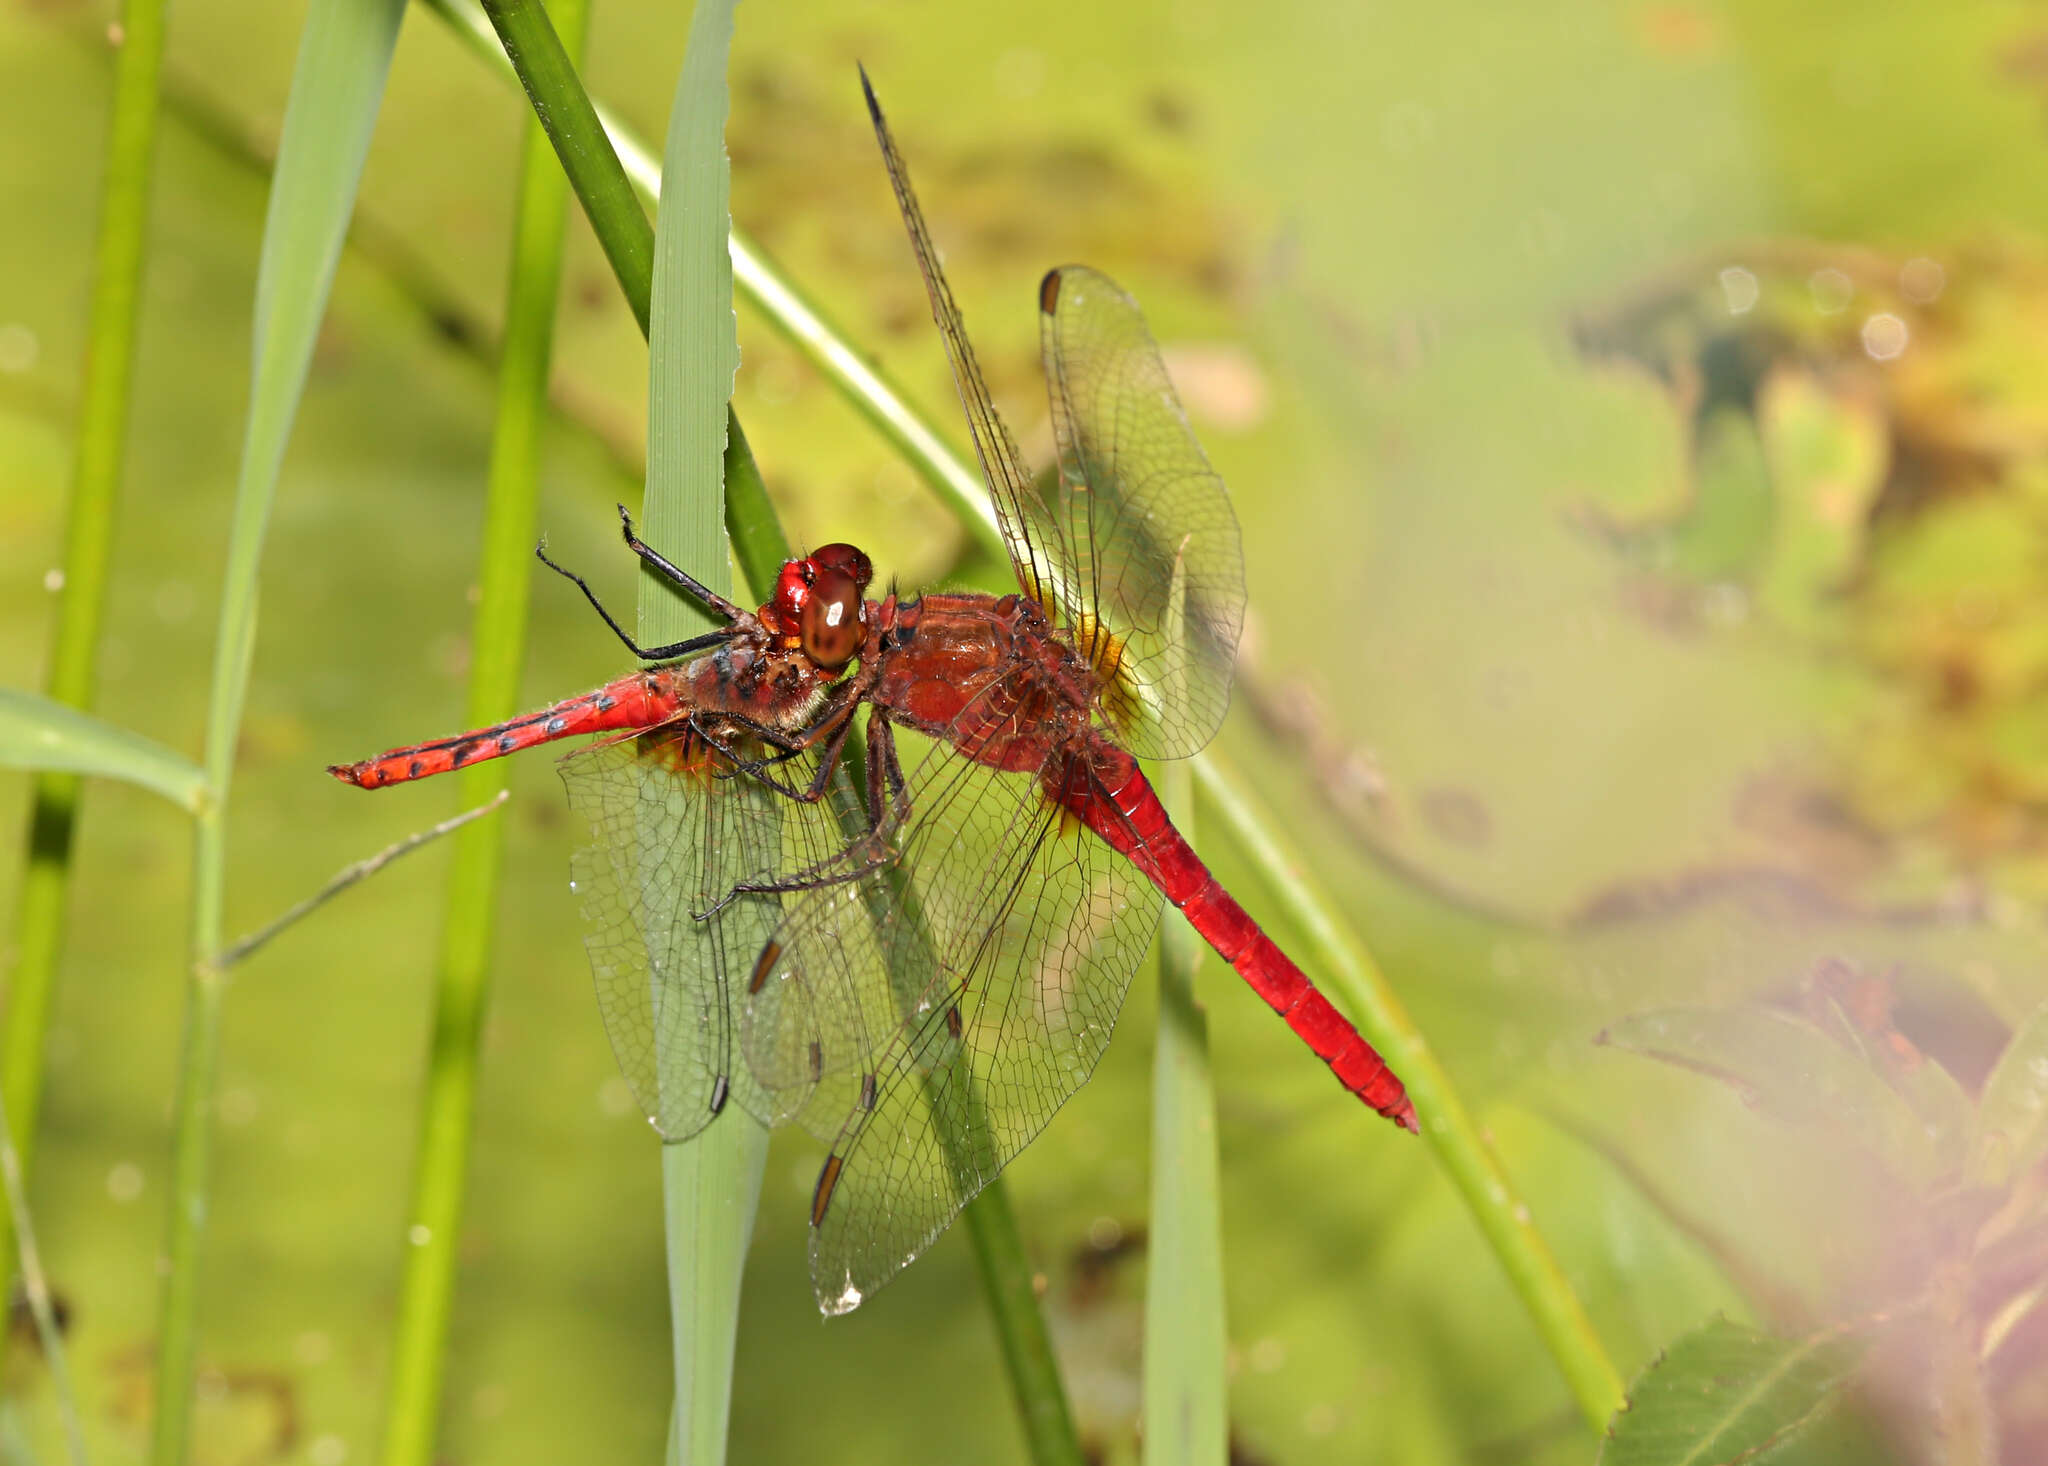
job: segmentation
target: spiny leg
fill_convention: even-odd
[[[765,786],[803,803],[817,803],[823,796],[825,788],[840,759],[855,714],[863,701],[867,684],[855,679],[837,685],[823,711],[796,737],[769,739],[781,751],[756,760],[735,760],[735,768],[727,773],[754,777]],[[829,743],[807,788],[800,789],[776,779],[765,772],[769,767],[785,762],[817,745],[823,739]]]
[[[897,853],[889,843],[911,813],[905,781],[895,749],[892,726],[877,708],[870,713],[867,769],[869,829],[830,859],[776,880],[739,882],[724,901],[742,894],[785,894],[837,886],[856,881],[894,861]],[[851,725],[851,719],[833,740],[831,759],[836,761]],[[850,861],[843,868],[832,869],[839,861]],[[889,790],[886,806],[881,790]]]
[[[887,841],[908,819],[911,811],[906,780],[897,754],[892,725],[878,708],[871,712],[868,729],[867,768],[867,788],[871,826],[870,835]],[[889,813],[884,815],[880,791],[886,785],[889,795]]]
[[[850,702],[841,708],[830,709],[789,747],[767,757],[741,764],[732,773],[753,776],[767,786],[801,803],[815,803],[822,799],[828,782],[840,759],[853,725],[853,714],[859,704]],[[822,737],[828,740],[815,774],[805,788],[798,789],[773,778],[764,772],[771,766],[786,762],[815,745]]]
[[[807,741],[792,737],[770,726],[732,712],[706,713],[690,713],[688,720],[691,729],[706,745],[725,759],[733,767],[714,771],[715,778],[751,777],[766,787],[794,798],[800,795],[757,772],[760,768],[785,761],[802,753],[809,745]],[[745,758],[731,734],[732,728],[742,735],[758,739],[777,749],[777,754],[758,760]]]
[[[739,634],[738,627],[732,626],[664,646],[644,648],[637,644],[602,603],[583,577],[552,560],[547,554],[543,539],[536,547],[536,555],[544,565],[576,584],[607,625],[637,658],[647,661],[669,661],[721,645]],[[716,609],[727,610],[731,604],[720,601]]]
[[[745,614],[743,609],[699,582],[637,537],[629,512],[624,505],[617,505],[626,544],[655,572],[730,620],[738,620]]]

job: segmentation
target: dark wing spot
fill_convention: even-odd
[[[963,1021],[957,1004],[950,1007],[947,1012],[946,1019],[947,1030],[952,1039],[957,1040],[962,1038],[964,1030]]]
[[[1039,292],[1040,309],[1044,314],[1051,315],[1056,310],[1063,272],[1059,268],[1048,271],[1042,279]]]
[[[864,1111],[872,1111],[875,1104],[877,1083],[875,1074],[871,1071],[864,1075],[860,1095],[859,1108]]]
[[[843,1159],[836,1154],[828,1155],[823,1166],[814,1191],[810,1220],[814,1228],[820,1225],[835,1189],[843,1166]]]
[[[780,943],[771,940],[763,948],[749,980],[748,989],[749,995],[757,994],[765,984],[767,979],[780,957],[782,948]]]
[[[809,1045],[809,1057],[811,1076],[811,1080],[815,1085],[822,1077],[822,1050],[821,1043],[814,1038]]]
[[[729,1093],[729,1078],[724,1074],[719,1074],[716,1079],[710,1103],[710,1112],[714,1117],[721,1112],[726,1103]]]

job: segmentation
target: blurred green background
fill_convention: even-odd
[[[1490,1130],[1625,1375],[1716,1309],[1791,1329],[1865,1311],[1923,1257],[1885,1183],[1823,1131],[1782,1125],[1708,1079],[1594,1045],[1601,1030],[1657,1006],[1796,1001],[1828,959],[1886,982],[1899,1039],[1974,1084],[2011,1026],[2042,1000],[2048,789],[2048,11],[2020,4],[1183,4],[747,6],[739,11],[730,138],[734,217],[951,431],[958,416],[857,93],[858,58],[888,105],[991,380],[1029,454],[1049,452],[1031,293],[1047,265],[1093,263],[1141,299],[1242,520],[1254,621],[1225,744],[1312,858]],[[421,12],[409,17],[277,507],[233,817],[229,927],[253,928],[350,860],[450,812],[451,790],[353,795],[320,767],[457,727],[522,103]],[[240,969],[229,1000],[204,1298],[200,1460],[365,1460],[377,1442],[446,854],[432,851],[347,895]],[[1585,1461],[1593,1449],[1526,1317],[1428,1154],[1350,1103],[1215,963],[1203,970],[1218,1059],[1236,1440],[1256,1462]],[[591,997],[565,872],[572,829],[545,756],[508,762],[510,860],[442,1446],[447,1461],[651,1460],[661,1448],[669,1381],[655,1145],[617,1077]],[[298,4],[179,0],[173,12],[139,377],[99,710],[180,750],[196,751],[242,408],[265,181],[303,13]],[[143,793],[106,785],[88,793],[33,1199],[101,1462],[143,1454],[188,895],[186,821]],[[102,4],[0,0],[0,587],[0,685],[38,687],[53,607],[109,77]],[[820,1324],[802,1263],[814,1150],[778,1138],[748,1275],[732,1436],[734,1460],[1018,1460],[1023,1453],[964,1243],[952,1236],[852,1318]],[[1103,1070],[1009,1172],[1084,1433],[1113,1461],[1134,1441],[1152,992],[1141,978]],[[793,537],[859,541],[906,587],[995,582],[943,509],[797,355],[742,306],[738,409]],[[556,552],[621,600],[633,584],[609,506],[637,495],[646,351],[580,218],[562,302],[544,522]],[[671,5],[599,0],[586,75],[644,137],[660,137],[687,21]],[[536,704],[617,675],[620,650],[567,586],[538,581],[526,689]],[[7,1437],[55,1442],[40,1366],[14,1351]],[[1198,827],[1214,867],[1287,946],[1270,894]],[[2000,1396],[2008,1442],[2040,1441],[2048,1404]],[[0,832],[21,830],[28,780],[2,775]],[[22,841],[3,835],[0,892],[11,891]]]

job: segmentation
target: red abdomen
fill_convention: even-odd
[[[1384,1060],[1220,885],[1171,822],[1136,762],[1120,750],[1097,744],[1088,757],[1070,756],[1048,766],[1048,792],[1142,871],[1190,923],[1331,1069],[1342,1084],[1378,1113],[1415,1132],[1418,1128],[1415,1112],[1401,1082]]]
[[[349,765],[329,767],[329,772],[340,779],[368,790],[448,772],[471,763],[496,758],[534,745],[580,734],[655,726],[682,711],[670,672],[637,672],[592,691],[494,726],[435,741],[401,748]]]

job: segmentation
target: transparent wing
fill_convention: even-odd
[[[862,80],[876,135],[927,291],[933,315],[942,336],[973,442],[1020,585],[1035,599],[1049,606],[1066,570],[1050,558],[1051,543],[1034,541],[1031,531],[1032,482],[1014,440],[994,404],[964,328],[964,320],[952,296],[907,173],[864,71]]]
[[[736,884],[823,862],[843,844],[827,805],[801,805],[745,776],[733,776],[731,763],[676,723],[622,740],[600,742],[560,761],[571,805],[588,825],[591,840],[572,857],[573,884],[580,898],[599,1006],[620,1067],[640,1107],[667,1142],[696,1135],[725,1102],[736,1102],[767,1123],[779,1117],[738,1056],[745,976],[782,917],[782,898],[768,892],[729,896]],[[816,763],[809,756],[774,766],[778,778],[806,782]]]
[[[1051,556],[1067,574],[1051,610],[1089,661],[1106,676],[1098,707],[1121,743],[1142,757],[1187,757],[1209,742],[1225,714],[1245,599],[1239,529],[1225,489],[1191,431],[1137,304],[1104,274],[1070,265],[1048,273],[1041,285],[1041,338],[1061,471],[1028,514],[1031,536],[1055,547]]]
[[[893,848],[893,860],[837,885],[789,895],[772,962],[748,1010],[746,1057],[769,1094],[805,1095],[793,1111],[832,1145],[813,1206],[812,1266],[819,1305],[830,1314],[847,1311],[917,1256],[1086,1081],[1110,1038],[1132,976],[1156,929],[1160,903],[1149,884],[1106,844],[1058,814],[1035,772],[1001,772],[942,745],[928,748],[910,781],[916,817]]]
[[[1238,529],[1224,486],[1197,445],[1136,304],[1106,277],[1080,266],[1055,270],[1041,284],[1042,340],[1062,469],[1047,493],[1038,492],[987,388],[904,165],[871,89],[867,93],[874,128],[949,359],[957,390],[1019,583],[1075,641],[1104,678],[1098,709],[1122,742],[1142,756],[1186,756],[1208,743],[1224,714],[1245,599]],[[1187,589],[1178,615],[1169,610],[1170,588],[1178,565]]]

